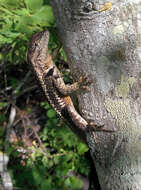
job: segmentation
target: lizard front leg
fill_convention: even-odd
[[[92,82],[86,77],[81,77],[79,81],[77,82],[72,83],[74,84],[65,84],[62,78],[62,77],[58,77],[53,78],[53,81],[56,88],[62,95],[65,95],[63,96],[69,95],[73,92],[77,91],[81,89],[88,90],[88,87],[87,86]]]

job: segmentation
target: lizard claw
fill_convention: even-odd
[[[104,126],[104,124],[100,125],[96,125],[93,121],[90,120],[88,123],[88,125],[90,128],[90,130],[95,131],[101,131]]]
[[[92,90],[90,88],[84,85],[83,84],[82,88],[87,91],[90,92]]]
[[[112,129],[108,129],[104,128],[105,125],[104,124],[98,125],[97,125],[91,120],[89,120],[88,123],[89,129],[87,130],[93,131],[97,131],[110,132],[114,132],[117,131]]]
[[[91,80],[86,76],[82,77],[80,77],[80,79],[78,83],[79,83],[80,88],[86,90],[90,91],[90,90],[87,86],[91,84],[93,81]]]

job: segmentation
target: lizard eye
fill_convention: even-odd
[[[38,44],[39,43],[35,42],[32,47],[33,50],[36,50],[34,49],[38,47]]]
[[[38,43],[36,41],[34,45],[36,48],[38,45]]]

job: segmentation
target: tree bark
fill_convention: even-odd
[[[101,11],[101,7],[105,5],[105,1],[89,0],[51,0],[52,5],[57,24],[59,35],[64,46],[70,65],[69,65],[74,78],[77,79],[81,76],[86,75],[95,81],[90,85],[90,92],[81,93],[78,95],[80,110],[83,117],[94,120],[96,124],[102,124],[103,122],[105,128],[118,131],[112,133],[98,132],[94,133],[90,132],[86,134],[89,147],[95,163],[101,187],[102,190],[126,190],[128,189],[137,190],[141,189],[141,36],[141,1],[123,0],[111,0],[112,5],[109,9]]]

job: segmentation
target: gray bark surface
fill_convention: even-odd
[[[52,5],[57,24],[59,35],[64,46],[70,65],[71,72],[76,80],[81,76],[86,75],[95,81],[90,86],[90,92],[80,93],[78,96],[81,115],[87,119],[91,119],[95,121],[96,124],[104,124],[104,128],[110,129],[118,131],[111,133],[98,132],[94,133],[87,133],[87,139],[96,167],[102,190],[140,190],[141,188],[141,36],[141,5],[140,1],[124,0],[111,0],[112,8],[101,12],[97,11],[105,4],[105,0],[51,0]]]

